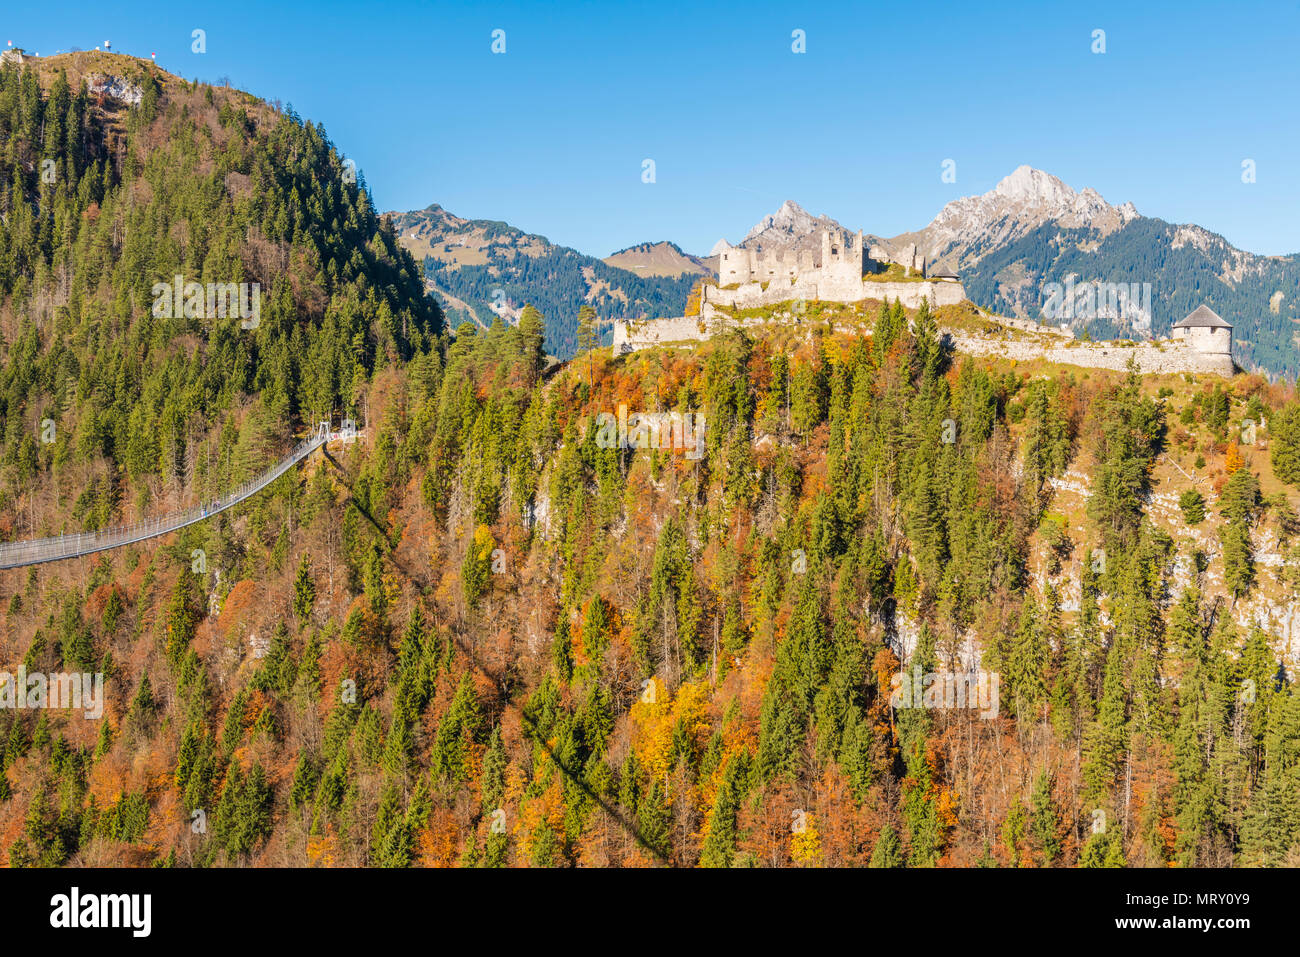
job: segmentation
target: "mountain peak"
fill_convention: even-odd
[[[1139,215],[1131,202],[1118,207],[1112,206],[1092,187],[1077,191],[1055,176],[1027,165],[1021,165],[997,184],[993,190],[978,197],[968,198],[1014,205],[1024,211],[1044,212],[1049,218],[1079,220],[1078,225],[1092,225],[1096,218],[1108,218],[1108,214],[1117,214],[1121,224]]]
[[[761,246],[787,246],[801,241],[824,230],[843,230],[840,224],[826,216],[813,216],[793,200],[786,200],[776,212],[765,217],[750,230],[739,245],[746,246],[753,244]]]
[[[1022,164],[988,192],[955,200],[947,204],[924,231],[923,247],[931,256],[956,250],[963,266],[968,263],[966,252],[1007,243],[1027,234],[1045,223],[1051,222],[1062,228],[1084,228],[1097,230],[1103,238],[1139,216],[1132,202],[1113,207],[1095,190],[1087,188],[1077,192],[1055,175]]]
[[[663,240],[655,242],[644,242],[618,251],[603,259],[607,265],[628,270],[640,276],[662,276],[673,277],[688,274],[704,274],[708,271],[699,258],[686,253],[674,242]]]
[[[776,212],[765,217],[748,232],[743,240],[742,245],[756,239],[761,239],[772,233],[768,241],[781,241],[778,237],[785,238],[796,237],[810,231],[818,220],[792,200],[786,200]]]
[[[1056,207],[1071,205],[1078,194],[1057,177],[1027,165],[1021,165],[997,184],[991,193],[1009,200]]]

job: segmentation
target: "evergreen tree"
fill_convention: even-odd
[[[593,358],[590,354],[597,348],[599,341],[597,326],[597,315],[595,309],[587,303],[580,307],[578,315],[577,333],[578,351],[588,353],[588,387],[592,388],[592,366]]]
[[[1270,454],[1273,471],[1279,480],[1300,489],[1300,402],[1290,402],[1273,416],[1269,424]]]
[[[526,305],[521,313],[517,329],[519,346],[519,357],[526,375],[526,381],[530,387],[543,366],[545,357],[543,347],[546,333],[544,316],[532,305]]]
[[[896,831],[891,825],[885,824],[882,828],[870,858],[870,868],[901,868],[905,865],[902,844]]]
[[[305,551],[300,560],[294,583],[293,610],[300,625],[304,625],[309,621],[314,603],[316,591],[314,582],[311,573],[311,563],[309,555]]]

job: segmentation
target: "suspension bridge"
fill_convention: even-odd
[[[319,448],[336,441],[349,442],[356,438],[357,430],[353,420],[344,420],[339,430],[332,431],[330,422],[322,422],[290,452],[264,472],[218,499],[136,523],[69,535],[4,543],[0,543],[0,570],[68,559],[127,545],[166,534],[207,519],[231,508],[265,488]]]

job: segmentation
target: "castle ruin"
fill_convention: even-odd
[[[864,251],[863,233],[859,231],[854,238],[835,234],[823,230],[819,257],[809,248],[790,248],[768,251],[727,245],[719,252],[719,285],[725,286],[783,279],[793,281],[800,277],[832,283],[860,281],[865,272],[874,272],[871,259]]]
[[[863,231],[852,236],[824,230],[821,235],[820,255],[808,246],[780,248],[772,251],[732,246],[724,242],[719,254],[719,286],[723,287],[754,282],[770,282],[778,279],[820,281],[830,286],[851,285],[893,263],[903,267],[905,278],[914,274],[927,278],[925,258],[914,243],[908,245],[896,256],[891,256],[880,246],[865,247]],[[945,270],[943,278],[956,280],[956,274]]]
[[[753,249],[724,245],[719,252],[719,278],[716,284],[706,282],[701,293],[700,318],[706,321],[716,318],[722,309],[744,309],[771,305],[790,300],[799,300],[853,303],[868,300],[900,300],[909,308],[919,307],[921,300],[928,299],[932,307],[959,303],[967,297],[957,276],[949,270],[935,270],[927,275],[925,258],[912,243],[896,258],[891,258],[879,247],[866,248],[862,231],[852,236],[835,231],[822,231],[819,250],[805,246],[773,250]],[[903,267],[903,280],[874,278],[892,262]]]

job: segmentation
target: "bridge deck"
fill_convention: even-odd
[[[317,449],[334,440],[349,440],[354,436],[346,432],[330,432],[319,426],[313,433],[274,465],[260,475],[213,502],[170,513],[145,521],[98,531],[0,544],[0,570],[72,558],[126,545],[163,535],[206,519],[230,508],[263,489]]]

